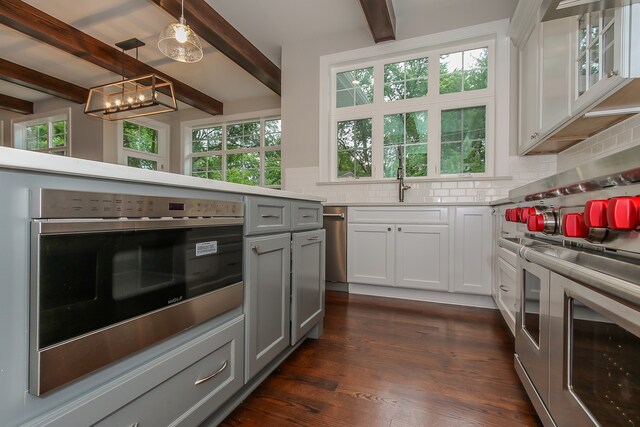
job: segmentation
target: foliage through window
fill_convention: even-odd
[[[132,121],[121,121],[121,145],[119,148],[119,163],[132,167],[151,170],[160,170],[165,169],[168,126],[160,122],[145,118]]]
[[[495,89],[490,79],[492,75],[494,41],[486,41],[421,52],[412,49],[411,56],[385,57],[373,58],[358,65],[346,64],[347,70],[338,68],[333,71],[333,105],[329,114],[332,122],[331,179],[347,180],[364,178],[383,179],[395,179],[400,171],[405,178],[420,178],[450,175],[492,173],[493,160],[490,155],[488,136],[493,137],[493,108]],[[437,90],[429,90],[429,79],[438,86]],[[357,93],[364,85],[367,89]],[[355,88],[354,81],[361,85]]]
[[[37,151],[66,156],[69,155],[69,123],[65,115],[57,115],[57,116],[14,123],[15,135],[15,147],[22,148],[31,151]]]
[[[441,111],[441,169],[443,174],[464,173],[485,173],[486,145],[486,106],[447,110]]]
[[[384,115],[384,178],[396,177],[398,167],[401,166],[400,161],[404,159],[403,165],[405,176],[410,177],[427,176],[427,111],[414,112]]]
[[[371,119],[363,119],[359,120],[354,120],[338,122],[338,177],[370,177],[372,171],[371,167],[372,147],[372,123]]]
[[[475,49],[440,55],[440,93],[443,94],[482,89],[487,88],[488,54],[488,48]]]
[[[427,95],[428,89],[428,58],[422,58],[418,59],[399,62],[384,65],[384,101],[390,101],[422,97]]]
[[[373,67],[369,67],[338,73],[336,75],[336,107],[345,107],[372,103],[374,94]]]
[[[277,188],[281,187],[281,122],[279,118],[272,118],[197,128],[191,129],[191,152],[189,156],[189,164],[192,176],[210,179],[219,180],[250,185],[260,185]]]
[[[158,130],[136,123],[125,121],[123,123],[123,148],[127,149],[127,165],[133,167],[144,169],[158,170],[158,162],[155,160],[138,157],[138,153],[158,154]]]

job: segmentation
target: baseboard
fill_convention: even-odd
[[[349,283],[349,292],[355,294],[367,295],[430,302],[442,303],[456,305],[496,309],[498,308],[490,295],[477,295],[423,290],[391,287],[375,285],[368,285]]]

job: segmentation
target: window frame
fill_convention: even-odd
[[[126,120],[119,120],[117,123],[117,141],[118,145],[117,152],[117,163],[121,165],[128,166],[127,160],[130,155],[136,158],[153,161],[157,161],[157,171],[169,172],[169,155],[168,150],[170,131],[170,125],[145,117],[139,117]],[[123,147],[124,141],[124,121],[156,130],[158,133],[158,154],[149,153]]]
[[[72,157],[72,131],[71,108],[62,109],[40,114],[35,114],[16,119],[11,120],[11,127],[12,133],[11,138],[13,147],[27,151],[54,154],[64,152],[63,156],[68,157]],[[26,128],[33,126],[39,125],[47,123],[48,129],[48,147],[44,149],[29,150],[26,145]],[[63,120],[67,122],[67,142],[65,146],[57,147],[52,147],[53,133],[53,123]]]
[[[192,176],[192,162],[194,157],[222,156],[222,182],[233,183],[227,180],[227,156],[231,154],[237,154],[258,152],[260,157],[260,178],[257,186],[275,189],[282,189],[284,173],[282,165],[282,121],[280,108],[249,113],[240,114],[182,122],[182,148],[183,158],[181,174]],[[258,147],[227,149],[227,126],[245,123],[256,122],[260,122],[260,142]],[[197,156],[192,151],[192,132],[197,129],[222,126],[222,150],[204,152]],[[281,155],[280,159],[280,185],[265,185],[265,152],[280,151]],[[279,146],[266,146],[265,122],[270,120],[281,120],[281,137]]]
[[[319,101],[318,130],[319,184],[348,184],[391,183],[390,179],[363,178],[356,180],[338,180],[335,176],[335,165],[333,142],[335,129],[331,109],[334,104],[332,89],[332,71],[342,67],[355,69],[377,59],[383,59],[390,62],[418,57],[420,52],[439,49],[453,51],[464,49],[465,45],[480,44],[475,42],[488,42],[493,44],[494,52],[489,54],[489,74],[487,90],[492,94],[491,100],[487,100],[488,107],[487,146],[487,166],[485,176],[473,175],[435,175],[431,170],[428,177],[414,178],[406,178],[415,182],[429,182],[486,180],[510,177],[510,156],[515,155],[516,148],[513,142],[517,126],[517,100],[516,93],[513,89],[517,84],[517,50],[513,45],[509,35],[510,23],[509,18],[496,21],[460,28],[397,41],[392,44],[382,44],[323,55],[319,60]],[[431,72],[429,80],[430,94],[437,85],[437,81],[432,80],[437,73]],[[430,139],[439,132],[430,122]],[[435,153],[430,148],[429,155],[432,159]],[[430,111],[430,118],[435,118],[435,113]],[[474,97],[472,90],[465,95]],[[453,104],[441,108],[455,108]],[[414,100],[395,101],[409,103]],[[419,106],[415,109],[426,110]],[[441,96],[453,96],[453,93]],[[436,124],[440,119],[438,114]]]

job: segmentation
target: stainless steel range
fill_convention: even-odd
[[[510,198],[518,207],[505,211],[505,221],[516,223],[519,236],[500,238],[499,245],[518,252],[518,287],[516,324],[515,367],[543,423],[550,426],[640,426],[640,147],[635,147],[594,162],[533,183],[510,192]]]

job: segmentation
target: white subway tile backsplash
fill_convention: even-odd
[[[445,189],[454,189],[458,188],[458,182],[454,182],[442,182],[442,188]]]

